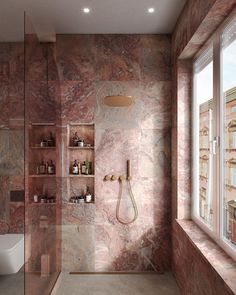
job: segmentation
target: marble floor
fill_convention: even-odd
[[[51,295],[112,295],[179,295],[181,294],[173,277],[171,273],[166,273],[162,275],[156,274],[88,274],[73,275],[66,273],[62,273]]]
[[[0,275],[0,294],[3,295],[24,295],[24,273],[22,272],[20,272],[16,274],[6,275]]]
[[[54,284],[57,279],[58,275],[58,273],[52,273],[50,276],[46,277],[41,277],[40,273],[26,273],[25,276],[25,294],[28,295],[41,295],[50,294],[50,293],[53,288]],[[19,295],[15,293],[14,295]]]

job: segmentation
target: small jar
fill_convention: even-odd
[[[38,203],[39,199],[38,195],[36,193],[33,197],[34,202],[37,203]]]
[[[70,200],[71,203],[75,203],[75,197],[71,197]]]
[[[78,147],[84,147],[84,141],[80,139],[78,141]]]
[[[78,199],[78,203],[84,203],[84,197],[83,196],[79,196]]]
[[[47,198],[46,197],[42,197],[41,199],[41,203],[47,203]]]
[[[40,142],[40,147],[47,147],[47,141],[43,140]]]
[[[88,203],[92,202],[92,196],[89,192],[88,194],[86,194],[85,198],[85,202]]]

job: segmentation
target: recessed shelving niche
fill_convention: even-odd
[[[68,161],[67,174],[68,183],[67,190],[67,202],[70,203],[71,197],[78,197],[83,195],[87,192],[87,186],[92,196],[92,199],[90,203],[94,203],[95,194],[94,189],[95,177],[94,173],[95,169],[94,165],[95,155],[95,128],[94,123],[83,124],[77,123],[71,123],[67,125],[67,157]],[[76,160],[78,164],[78,174],[73,174],[73,165]],[[87,169],[83,172],[82,165],[85,163]],[[81,205],[81,203],[76,203],[76,205]]]
[[[28,169],[29,185],[28,187],[29,203],[34,204],[40,204],[41,198],[53,198],[56,203],[57,196],[57,185],[56,180],[57,166],[59,166],[59,159],[57,156],[57,128],[55,123],[50,122],[48,123],[30,123],[28,126]],[[51,162],[51,160],[55,168],[54,173],[50,174],[47,168],[47,164]],[[41,173],[38,168],[42,161],[45,165],[45,173]],[[38,195],[38,203],[34,203],[34,195]]]

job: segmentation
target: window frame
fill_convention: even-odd
[[[224,146],[221,142],[223,138],[224,130],[224,102],[222,98],[223,93],[222,88],[222,61],[221,38],[224,31],[231,21],[236,20],[236,9],[234,9],[228,18],[223,22],[193,58],[193,65],[200,59],[209,48],[213,46],[213,123],[213,137],[216,137],[219,141],[216,154],[213,160],[213,175],[212,180],[213,184],[212,191],[213,196],[212,198],[213,218],[212,227],[206,224],[197,213],[199,202],[199,196],[195,196],[200,193],[196,189],[196,183],[199,178],[198,162],[199,160],[199,151],[195,152],[198,146],[195,142],[199,140],[198,138],[199,134],[197,124],[199,124],[199,117],[196,121],[196,108],[197,104],[195,99],[196,95],[196,78],[194,68],[193,66],[192,77],[192,103],[191,126],[192,135],[191,137],[192,167],[191,172],[192,182],[192,191],[191,214],[192,220],[218,244],[227,253],[236,261],[236,247],[230,244],[224,236],[223,230],[224,206],[223,202],[224,184],[224,173],[225,169],[224,156]]]

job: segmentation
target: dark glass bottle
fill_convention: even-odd
[[[73,165],[72,168],[72,174],[76,174],[75,175],[79,174],[79,167],[77,161],[78,160],[75,160]]]
[[[72,142],[73,146],[78,146],[79,138],[77,133],[76,131],[73,137]]]
[[[47,145],[50,147],[54,147],[55,145],[55,140],[51,131],[49,134],[49,136],[47,140]]]
[[[46,165],[42,159],[40,166],[39,164],[39,174],[45,174],[46,172]]]
[[[47,173],[50,174],[55,174],[55,165],[54,165],[52,160],[51,159],[49,165],[48,163]]]

